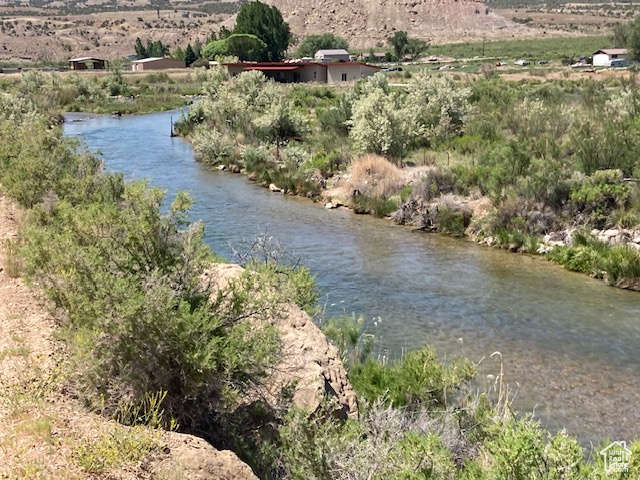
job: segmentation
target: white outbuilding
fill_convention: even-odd
[[[616,49],[604,49],[596,51],[593,55],[593,66],[618,67],[626,66],[628,62],[626,57],[627,55],[627,49],[618,48]]]
[[[315,55],[315,59],[324,62],[349,62],[350,60],[349,52],[344,49],[322,49],[317,51]]]

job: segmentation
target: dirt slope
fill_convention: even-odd
[[[128,428],[87,411],[80,405],[62,394],[58,365],[63,346],[55,339],[56,323],[50,315],[42,298],[20,280],[7,275],[9,265],[6,254],[0,257],[0,479],[107,479],[111,480],[158,479],[185,479],[206,480],[256,479],[250,468],[229,451],[218,451],[201,439],[188,435],[142,428]],[[0,245],[4,246],[7,239],[15,238],[20,218],[20,210],[4,197],[0,197]]]
[[[529,29],[505,19],[496,14],[482,2],[471,0],[313,0],[302,2],[295,0],[266,0],[266,3],[274,5],[280,10],[296,36],[303,38],[307,35],[330,32],[346,38],[352,48],[365,48],[386,45],[386,40],[394,31],[403,30],[416,37],[435,41],[441,43],[473,38],[523,35],[530,34]]]

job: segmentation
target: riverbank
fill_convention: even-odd
[[[60,329],[50,312],[51,306],[38,290],[26,285],[22,279],[16,276],[16,258],[6,252],[7,244],[19,240],[19,228],[25,212],[5,196],[0,196],[0,240],[3,246],[0,257],[0,367],[0,478],[107,478],[116,480],[153,478],[162,479],[189,478],[255,478],[250,469],[239,461],[236,455],[228,451],[219,451],[197,437],[155,429],[151,426],[127,427],[89,410],[65,391],[65,378],[61,368],[68,354],[64,343],[60,341]]]
[[[441,363],[429,347],[418,348],[394,363],[382,363],[367,354],[366,337],[337,321],[333,326],[334,336],[349,361],[349,377],[358,380],[358,390],[371,406],[363,405],[358,419],[336,420],[331,408],[310,419],[307,414],[275,409],[275,419],[265,414],[264,404],[254,412],[265,428],[233,430],[233,426],[246,426],[249,411],[242,409],[238,418],[227,409],[230,401],[247,398],[246,384],[260,378],[261,369],[272,356],[272,332],[234,321],[246,313],[271,307],[282,312],[282,302],[263,304],[263,294],[275,293],[274,284],[285,288],[284,299],[296,298],[304,305],[313,305],[308,276],[288,273],[289,269],[257,269],[258,274],[241,275],[248,288],[216,295],[211,308],[199,293],[198,265],[210,259],[202,242],[202,228],[185,228],[187,199],[179,193],[169,209],[161,209],[164,194],[139,182],[124,183],[118,174],[108,173],[87,176],[85,172],[102,172],[101,165],[58,136],[59,131],[26,123],[11,137],[22,156],[2,154],[3,189],[21,194],[21,202],[35,206],[21,245],[26,272],[38,281],[65,313],[61,323],[75,333],[66,339],[75,368],[71,370],[67,385],[93,405],[99,392],[106,392],[102,411],[106,416],[129,412],[120,392],[132,392],[144,413],[149,406],[151,392],[166,390],[162,403],[168,417],[178,416],[181,428],[193,428],[227,442],[257,465],[265,478],[332,476],[366,471],[386,477],[415,471],[415,459],[429,459],[424,476],[435,469],[446,478],[506,476],[514,462],[505,462],[502,444],[511,444],[508,438],[527,438],[532,434],[540,440],[531,449],[553,470],[570,466],[592,470],[598,465],[577,466],[582,455],[576,440],[563,434],[549,435],[537,422],[512,418],[507,412],[502,381],[494,383],[479,399],[465,390],[465,384],[473,375],[472,364],[463,360]],[[120,159],[130,168],[133,161],[127,138],[137,142],[141,130],[150,144],[153,130],[147,127],[160,116],[145,118],[100,119],[86,124],[125,150]],[[389,272],[403,269],[388,256],[392,242],[383,242],[387,254],[372,256],[372,265],[359,275],[368,277],[371,266],[387,263],[381,300],[408,303],[406,297],[387,294],[393,280]],[[15,173],[27,164],[38,172],[49,172],[51,160],[62,168],[63,182],[53,176],[38,190],[21,188],[28,178]],[[226,192],[224,201],[203,203],[217,212],[240,207],[242,217],[250,214],[246,201],[237,205]],[[168,178],[174,178],[178,163],[183,177],[195,162],[175,155],[167,156]],[[142,155],[161,182],[164,155],[151,145],[156,155]],[[422,310],[421,325],[431,330],[436,310]],[[179,150],[180,141],[167,138],[165,129],[159,129],[169,142],[163,153]],[[196,168],[205,178],[183,178],[191,187],[210,178],[202,168]],[[180,399],[192,388],[201,393],[193,404]],[[464,292],[452,292],[453,284],[441,291],[451,294],[458,305]],[[335,248],[342,241],[333,225],[328,225]],[[196,376],[170,376],[175,366]],[[474,433],[458,424],[461,415],[468,419]],[[110,124],[127,132],[120,136],[106,128]],[[54,156],[39,142],[57,145]],[[392,404],[382,396],[381,392],[394,392]],[[328,461],[320,465],[314,461],[317,453]],[[476,281],[472,285],[487,287],[488,281]],[[131,337],[129,326],[134,326],[139,335]],[[289,399],[290,389],[284,389],[282,399]],[[132,130],[130,122],[139,122],[140,129]],[[495,310],[490,303],[488,312],[496,319]],[[432,432],[453,432],[442,437]],[[421,282],[435,289],[435,282]],[[396,429],[397,422],[410,428]],[[531,335],[523,335],[531,346]],[[407,278],[399,279],[406,289]]]
[[[638,112],[634,109],[637,85],[617,79],[615,89],[584,81],[522,82],[518,87],[490,74],[465,79],[425,72],[414,73],[402,86],[390,85],[386,76],[378,74],[343,92],[317,86],[278,86],[258,72],[248,72],[228,82],[223,70],[210,72],[207,90],[202,100],[176,123],[176,130],[191,140],[197,159],[204,164],[246,174],[272,191],[317,198],[331,204],[332,198],[358,212],[384,217],[393,215],[395,222],[455,236],[471,235],[478,240],[513,251],[538,254],[545,235],[569,229],[591,230],[640,229],[640,191],[635,176],[640,169],[635,152],[640,150],[640,135],[625,135],[610,143],[608,139],[614,132],[635,131]],[[608,279],[608,283],[623,287],[634,285],[640,273],[640,253],[632,245],[604,245],[599,251],[607,260],[593,267],[560,260],[560,255],[547,255],[568,268]],[[474,204],[484,205],[482,212],[474,211]],[[566,245],[573,250],[583,245]]]

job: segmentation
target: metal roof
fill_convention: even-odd
[[[595,52],[594,55],[599,53],[603,53],[609,55],[624,55],[628,53],[628,50],[623,48],[618,48],[616,49],[602,49]]]
[[[94,57],[81,57],[77,58],[73,58],[68,61],[73,62],[77,62],[90,61],[88,60],[94,61],[103,62],[106,60],[96,58]]]
[[[315,56],[322,55],[349,55],[348,51],[344,49],[321,49],[316,52]]]

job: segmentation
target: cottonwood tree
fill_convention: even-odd
[[[288,48],[292,40],[292,37],[289,26],[284,20],[280,11],[274,6],[269,6],[259,1],[255,1],[243,5],[238,13],[235,27],[233,31],[234,34],[245,34],[254,35],[266,44],[267,49],[265,61],[279,61],[283,59]]]
[[[348,43],[345,39],[330,33],[324,33],[326,34],[315,35],[311,35],[305,38],[301,43],[296,53],[297,57],[313,57],[318,50],[325,49],[343,49],[347,50],[349,48]]]

